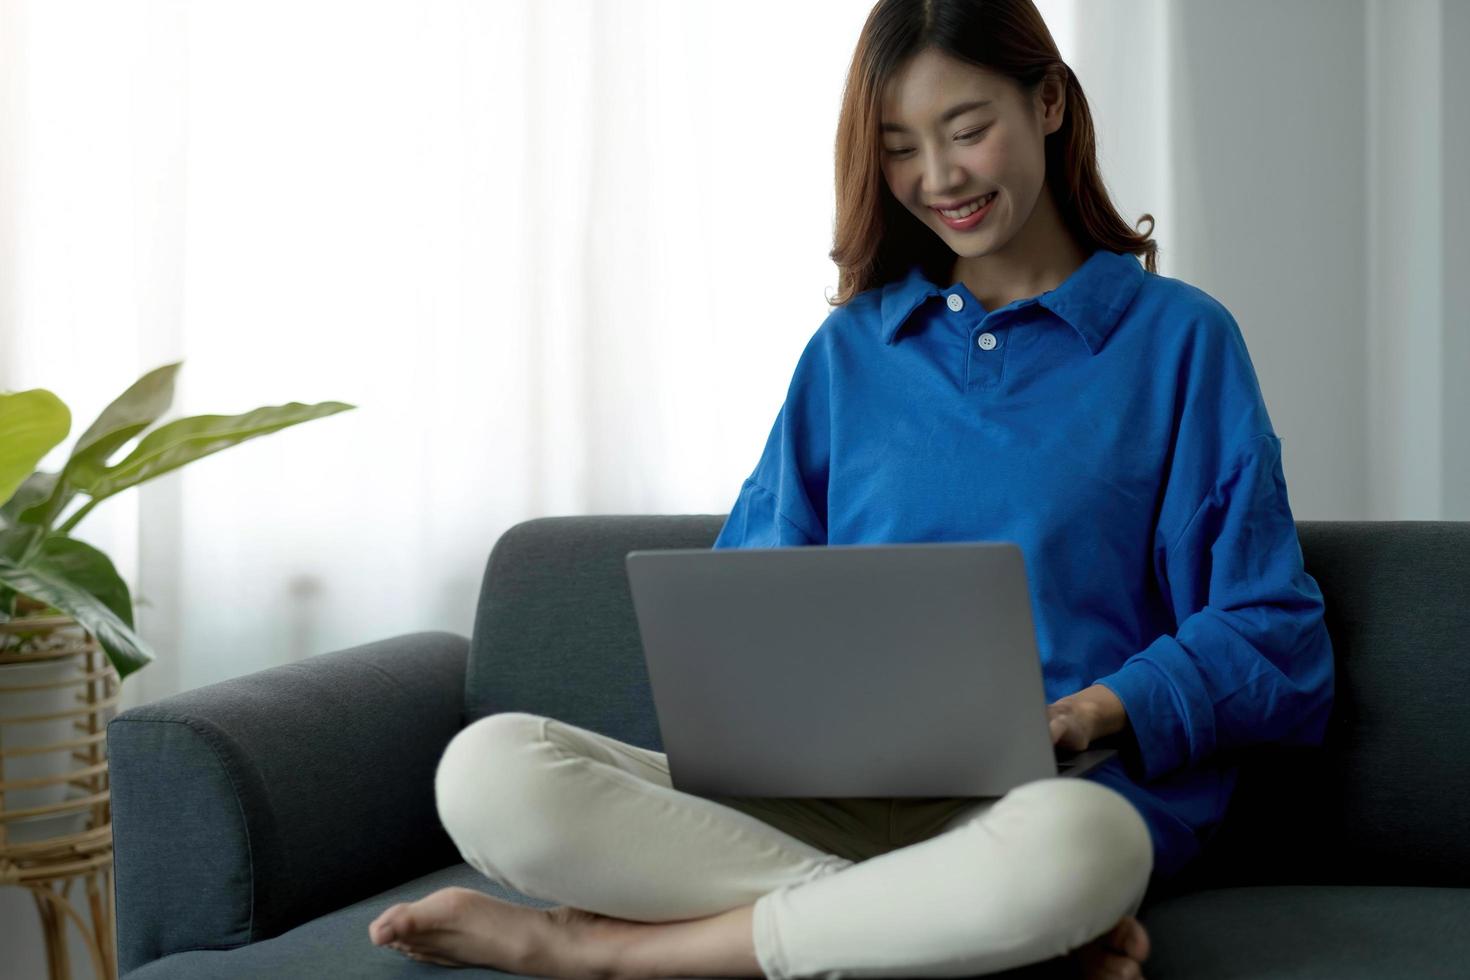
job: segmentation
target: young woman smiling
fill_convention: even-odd
[[[1083,777],[1038,779],[995,799],[706,799],[672,789],[665,755],[543,716],[507,711],[471,723],[447,746],[436,780],[440,816],[468,863],[510,888],[567,903],[541,912],[457,887],[387,909],[370,927],[371,939],[421,959],[565,977],[967,977],[1065,956],[1087,977],[1139,977],[1150,941],[1136,914],[1150,885],[1185,868],[1223,817],[1237,774],[1223,750],[1255,742],[1320,743],[1332,703],[1333,663],[1319,588],[1303,568],[1275,436],[1240,330],[1226,308],[1198,288],[1156,273],[1154,243],[1122,222],[1101,184],[1087,100],[1030,0],[883,0],[870,12],[852,62],[838,129],[835,307],[804,348],[762,454],[713,545],[717,548],[962,540],[1016,541],[1026,559],[1054,742],[1069,749],[1116,744],[1120,755]]]

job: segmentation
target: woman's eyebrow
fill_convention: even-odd
[[[954,106],[942,113],[940,117],[940,122],[947,122],[968,111],[991,104],[991,99],[965,102]],[[880,132],[907,132],[908,128],[896,123],[880,122]]]

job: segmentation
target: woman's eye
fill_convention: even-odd
[[[960,134],[955,138],[962,139],[981,136],[990,128],[987,126]],[[911,148],[885,148],[885,152],[894,156],[905,154],[911,152]]]

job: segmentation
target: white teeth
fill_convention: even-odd
[[[988,203],[990,199],[994,196],[996,192],[992,192],[969,205],[956,211],[952,211],[940,209],[940,213],[948,217],[956,219],[962,218],[974,213]]]

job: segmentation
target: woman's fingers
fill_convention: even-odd
[[[1054,744],[1076,751],[1082,751],[1087,748],[1090,740],[1085,721],[1079,713],[1070,705],[1059,702],[1048,707],[1050,732]]]

